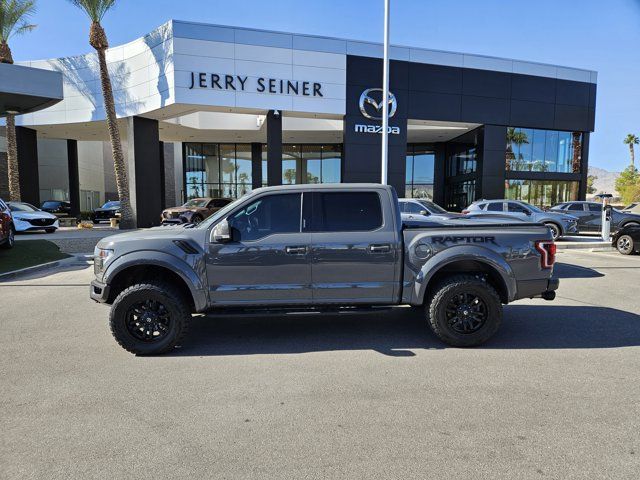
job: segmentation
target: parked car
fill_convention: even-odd
[[[23,202],[6,202],[11,212],[16,232],[20,232],[44,230],[47,233],[54,233],[59,227],[59,220],[55,215],[41,210],[30,204]]]
[[[422,199],[403,198],[399,200],[401,215],[403,222],[418,222],[426,220],[433,222],[441,222],[444,220],[450,220],[459,218],[476,219],[486,219],[490,216],[492,221],[512,222],[515,221],[525,221],[525,220],[497,213],[487,213],[479,214],[476,212],[470,212],[466,215],[461,213],[449,212],[430,200]]]
[[[108,201],[100,208],[95,209],[92,213],[92,220],[95,225],[102,222],[109,222],[113,218],[120,218],[120,208],[121,206],[119,201]]]
[[[54,200],[49,200],[42,203],[41,210],[55,215],[61,217],[66,217],[71,215],[71,206],[70,202]]]
[[[558,212],[546,211],[522,201],[500,199],[495,200],[479,200],[473,203],[462,212],[466,214],[499,214],[531,222],[542,223],[551,229],[554,240],[569,234],[577,233],[577,217]]]
[[[187,223],[198,224],[211,215],[232,202],[232,199],[224,198],[195,198],[188,201],[183,205],[166,209],[161,213],[161,221],[163,224],[178,223]]]
[[[612,244],[618,251],[620,253],[624,255],[629,255],[633,253],[640,253],[640,226],[636,225],[628,225],[618,230],[612,237]]]
[[[232,203],[191,229],[182,225],[109,236],[99,241],[94,253],[94,277],[89,294],[96,301],[112,305],[109,318],[114,339],[127,351],[141,355],[168,352],[183,341],[192,313],[221,312],[232,314],[254,308],[278,313],[292,309],[315,311],[345,307],[352,311],[378,306],[408,305],[425,308],[425,321],[442,341],[452,346],[467,347],[482,344],[495,334],[502,321],[502,304],[536,296],[551,301],[560,282],[552,276],[556,248],[549,229],[536,223],[486,224],[463,218],[455,226],[445,225],[402,227],[397,197],[392,187],[374,184],[323,184],[259,188]]]
[[[633,213],[640,214],[640,202],[636,202],[632,203],[620,211],[627,213]]]
[[[13,248],[15,241],[15,229],[11,212],[6,203],[0,198],[0,248],[8,249]]]
[[[574,217],[578,218],[578,230],[581,232],[600,232],[602,228],[602,203],[583,201],[574,201],[559,204],[552,207],[551,211],[569,214]],[[640,214],[629,212],[625,212],[616,209],[612,209],[611,214],[611,231],[614,232],[628,225],[640,225]]]

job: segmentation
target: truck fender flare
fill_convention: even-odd
[[[503,257],[489,249],[477,246],[464,245],[451,247],[431,257],[421,268],[416,278],[414,285],[414,297],[420,305],[424,302],[426,293],[432,279],[441,270],[449,265],[462,261],[474,261],[485,265],[491,268],[498,273],[503,283],[506,288],[507,298],[510,302],[516,296],[517,288],[517,284],[515,274]]]
[[[205,309],[207,304],[207,291],[197,273],[190,265],[179,258],[169,254],[157,251],[142,250],[127,254],[117,258],[108,265],[103,278],[103,282],[107,284],[111,284],[118,274],[124,270],[131,267],[149,265],[165,268],[176,274],[184,281],[192,295],[196,311],[201,311]]]

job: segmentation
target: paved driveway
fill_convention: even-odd
[[[2,479],[172,478],[345,479],[450,478],[557,479],[637,479],[640,468],[640,257],[624,257],[617,254],[562,252],[557,273],[562,279],[557,301],[522,301],[506,308],[504,327],[489,345],[473,349],[446,348],[427,332],[421,317],[404,309],[372,315],[342,316],[285,316],[274,318],[196,319],[184,347],[171,356],[136,358],[117,347],[106,324],[107,308],[88,301],[89,268],[80,264],[67,271],[11,283],[0,283],[0,410]]]

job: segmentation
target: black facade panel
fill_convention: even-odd
[[[466,95],[462,97],[461,115],[460,120],[467,122],[486,123],[506,125],[509,123],[509,101],[505,98],[499,98],[479,97]]]
[[[352,85],[367,88],[382,88],[382,83],[383,61],[381,59],[348,55],[347,58],[347,85]],[[399,89],[407,90],[409,77],[409,62],[391,60],[389,80],[390,90]]]
[[[554,104],[519,100],[512,100],[511,102],[509,126],[524,126],[531,128],[548,128],[554,124],[555,114],[555,108]]]
[[[268,186],[282,185],[282,117],[279,113],[277,116],[273,110],[268,112],[266,121],[267,125],[267,182]]]
[[[468,69],[463,69],[463,95],[502,98],[510,98],[511,94],[511,74],[507,73],[486,70]]]
[[[559,104],[580,106],[587,107],[590,105],[590,84],[588,83],[557,79],[556,99],[556,103]]]
[[[164,183],[161,172],[164,168],[163,156],[160,152],[159,129],[158,121],[141,117],[133,117],[133,140],[135,175],[135,209],[137,228],[145,228],[159,225],[161,212],[163,208],[163,196]]]
[[[77,141],[72,139],[67,139],[67,146],[68,168],[69,194],[69,199],[71,206],[71,215],[76,216],[80,214],[80,187],[79,178],[78,155]]]
[[[39,172],[38,159],[37,136],[37,131],[26,127],[16,126],[16,136],[18,163],[19,182],[20,188],[21,200],[38,207],[40,206]]]
[[[587,131],[590,129],[589,120],[589,107],[584,107],[568,105],[561,105],[557,104],[555,107],[555,115],[553,129],[562,130]]]
[[[251,146],[252,173],[252,189],[256,189],[261,187],[263,179],[262,162],[262,143],[252,143]]]
[[[555,103],[556,99],[556,79],[552,78],[538,77],[529,75],[513,74],[511,86],[512,90],[511,99],[523,100],[532,102],[551,103]]]
[[[484,129],[483,145],[485,149],[494,150],[499,150],[504,152],[506,149],[506,134],[507,128],[502,126],[486,125]]]
[[[421,91],[437,93],[462,94],[462,68],[412,63],[409,66],[409,81],[408,88],[412,91]]]
[[[408,96],[408,118],[413,119],[448,121],[462,121],[461,112],[462,96],[458,95],[426,92],[410,92]]]

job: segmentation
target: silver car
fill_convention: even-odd
[[[500,214],[510,216],[518,219],[536,223],[541,223],[549,227],[555,240],[563,236],[570,234],[574,234],[578,232],[577,225],[578,221],[577,217],[556,212],[544,211],[537,207],[521,201],[501,199],[495,200],[479,200],[471,204],[463,213],[472,214]]]

